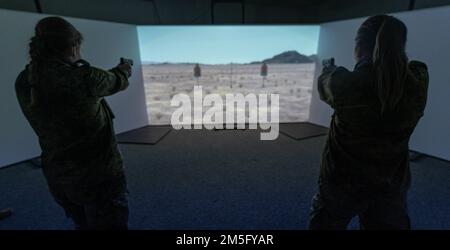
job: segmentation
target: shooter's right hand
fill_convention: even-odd
[[[132,73],[132,65],[131,65],[127,63],[122,63],[124,64],[120,64],[116,67],[118,68],[122,71],[127,73],[128,74],[128,78],[131,77]]]

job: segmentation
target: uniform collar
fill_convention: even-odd
[[[360,60],[359,60],[355,66],[354,70],[359,69],[365,67],[372,66],[373,62],[372,64],[372,59],[370,58],[365,58]]]
[[[73,62],[72,62],[68,60],[57,58],[49,58],[51,59],[46,59],[50,62],[54,62],[60,64],[62,64],[69,67],[74,67],[76,68],[86,66],[90,66],[90,64],[86,61],[81,59],[77,61]]]

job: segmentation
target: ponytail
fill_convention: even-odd
[[[408,70],[408,59],[405,51],[407,32],[405,24],[398,19],[394,17],[386,15],[377,15],[369,18],[362,24],[358,30],[356,38],[356,48],[359,53],[367,58],[371,58],[376,76],[376,87],[382,115],[387,110],[394,110],[400,101],[403,95],[405,82]]]
[[[381,26],[376,36],[376,40],[372,58],[376,74],[377,87],[379,100],[381,105],[381,112],[383,113],[387,110],[392,110],[397,106],[403,95],[408,66],[408,59],[406,55],[405,49],[407,30],[405,25],[397,19],[392,17],[388,17]]]
[[[43,45],[43,41],[37,36],[35,36],[30,39],[29,48],[29,55],[31,60],[28,66],[28,81],[30,85],[30,102],[31,106],[37,105],[38,99],[37,90],[37,86],[39,86],[39,75],[41,63],[42,59],[43,59],[42,52],[44,50]]]

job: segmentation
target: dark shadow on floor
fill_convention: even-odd
[[[259,141],[259,131],[251,130],[213,131],[185,130],[178,131],[174,130],[156,145],[121,145],[128,178],[130,194],[130,227],[137,229],[306,229],[311,196],[315,193],[321,153],[326,137],[318,137],[297,141],[281,135],[274,141]],[[0,229],[70,229],[72,225],[63,212],[52,199],[47,189],[41,170],[32,167],[30,163],[21,164],[0,170],[0,208],[10,207],[14,208],[14,215],[0,222]],[[426,157],[412,163],[413,183],[409,198],[409,207],[414,229],[450,229],[450,181],[450,163]],[[350,228],[357,228],[357,224],[354,220]]]

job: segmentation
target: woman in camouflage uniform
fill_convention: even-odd
[[[35,36],[31,38],[29,53],[31,61],[19,75],[16,82],[16,93],[22,110],[31,126],[39,138],[43,169],[50,191],[58,204],[63,207],[67,215],[72,218],[79,229],[127,229],[128,215],[127,189],[121,154],[115,139],[113,120],[114,116],[104,97],[126,89],[129,85],[128,79],[131,75],[131,65],[123,64],[107,71],[90,66],[86,61],[81,60],[80,51],[83,36],[71,24],[59,17],[48,17],[39,21],[35,28]]]
[[[416,61],[408,61],[405,50],[407,34],[407,28],[401,21],[391,16],[379,15],[368,18],[357,31],[355,51],[356,65],[352,72],[342,67],[331,66],[325,67],[318,80],[318,87],[321,99],[332,107],[334,111],[325,148],[323,152],[319,182],[319,192],[313,200],[310,224],[310,229],[345,229],[353,217],[359,216],[362,229],[410,229],[410,221],[407,211],[407,191],[410,185],[409,152],[409,139],[424,111],[427,99],[428,77],[426,64]]]

